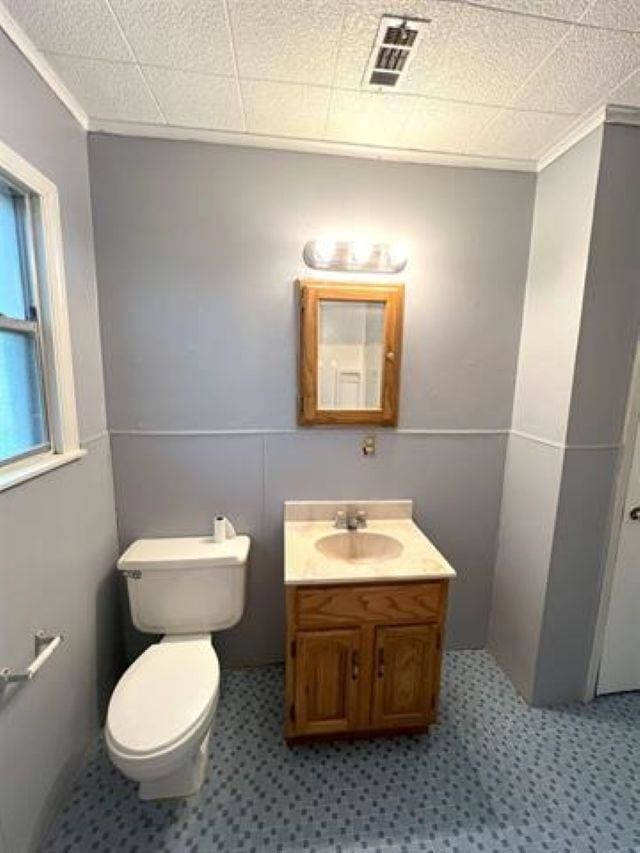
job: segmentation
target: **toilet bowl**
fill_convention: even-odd
[[[209,736],[217,706],[221,670],[209,634],[235,626],[242,616],[245,602],[245,583],[250,541],[244,534],[216,543],[211,536],[136,540],[119,559],[118,568],[126,580],[132,622],[138,630],[148,634],[164,634],[161,642],[153,644],[131,664],[116,686],[109,705],[105,730],[106,745],[112,762],[125,776],[139,783],[139,797],[145,800],[187,796],[197,791],[204,781]]]
[[[120,680],[111,698],[105,730],[107,748],[112,762],[128,778],[139,783],[139,797],[144,800],[187,796],[198,791],[204,780],[209,734],[217,706],[220,675],[219,664],[209,635],[185,635],[165,638],[147,649],[129,668]]]

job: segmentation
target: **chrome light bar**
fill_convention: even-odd
[[[363,240],[349,241],[340,241],[327,238],[309,240],[304,246],[303,259],[308,266],[314,269],[388,274],[401,272],[407,264],[407,251],[403,244],[374,243]]]

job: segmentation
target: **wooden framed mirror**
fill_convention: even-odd
[[[300,346],[298,422],[303,425],[373,425],[392,426],[397,423],[404,295],[404,284],[344,283],[335,281],[301,280],[297,282],[300,300]]]

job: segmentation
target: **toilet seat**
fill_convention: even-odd
[[[208,635],[164,637],[162,642],[151,646],[129,667],[116,686],[109,705],[105,732],[108,747],[115,764],[132,779],[152,778],[161,773],[170,772],[201,739],[209,728],[217,703],[220,673],[218,660]]]

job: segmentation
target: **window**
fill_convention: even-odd
[[[0,142],[0,490],[84,455],[79,448],[64,277],[58,195],[54,184]]]
[[[33,256],[33,244],[28,197],[0,178],[0,465],[50,448],[43,382],[42,351],[36,286],[33,265],[30,260]]]

